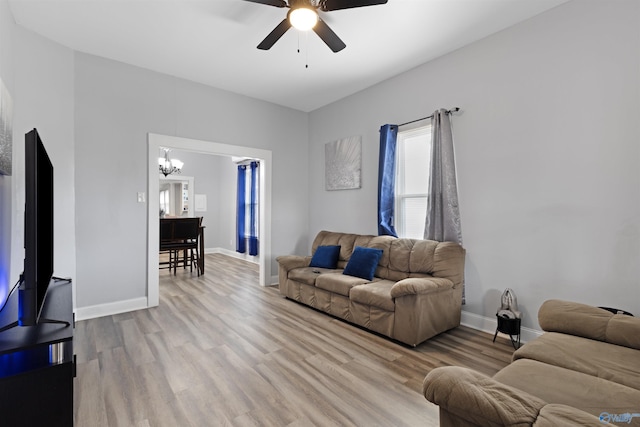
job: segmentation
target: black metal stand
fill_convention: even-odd
[[[510,335],[509,336],[514,349],[518,349],[521,344],[520,338],[521,320],[520,318],[516,318],[512,319],[507,317],[503,317],[496,314],[497,320],[497,327],[493,339],[494,343],[498,333],[499,332]],[[514,336],[516,337],[514,340]]]
[[[48,323],[53,324],[64,324],[66,328],[67,327],[71,325],[70,322],[60,320],[46,319],[40,318],[37,323],[38,324]],[[1,328],[0,329],[0,333],[13,328],[19,326],[19,321],[15,321]]]

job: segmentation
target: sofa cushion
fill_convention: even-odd
[[[422,240],[399,238],[388,236],[361,235],[328,231],[323,230],[317,234],[312,244],[312,254],[319,246],[336,245],[341,245],[337,268],[345,268],[356,246],[383,249],[383,254],[379,261],[375,276],[385,279],[398,281],[410,277],[425,277],[429,276],[449,278],[457,288],[462,282],[464,267],[464,249],[455,242],[440,242],[429,240]]]
[[[367,248],[358,246],[354,250],[343,272],[343,274],[357,277],[368,280],[372,280],[379,261],[383,253],[383,249]]]
[[[325,246],[319,246],[316,250],[311,259],[310,263],[310,267],[315,267],[331,269],[336,269],[341,247],[340,245],[327,245]]]
[[[594,340],[561,333],[548,332],[528,343],[513,353],[513,360],[524,359],[530,359],[558,366],[608,380],[640,390],[640,354],[638,350]]]
[[[575,408],[566,405],[556,404],[546,404],[540,411],[532,427],[555,427],[559,426],[568,427],[578,426],[582,427],[587,426],[598,426],[602,424],[600,421],[599,417],[580,411]]]
[[[373,236],[361,235],[327,231],[320,231],[316,236],[312,244],[312,253],[315,253],[317,247],[325,245],[332,245],[341,246],[340,254],[338,259],[337,268],[344,268],[350,258],[355,246],[366,246],[368,242]]]
[[[519,389],[538,397],[546,402],[567,405],[577,408],[596,416],[604,412],[621,414],[629,412],[633,413],[639,411],[640,397],[640,391],[611,381],[552,365],[528,359],[519,359],[499,371],[493,378],[502,383]],[[640,418],[637,418],[631,425],[640,425]]]
[[[355,286],[370,282],[368,280],[348,275],[340,274],[321,274],[316,276],[315,286],[321,289],[348,297],[351,289]]]
[[[398,281],[410,277],[417,277],[429,274],[433,268],[434,254],[439,242],[428,240],[420,240],[400,238],[388,242],[388,257],[383,257],[380,263],[380,267],[388,267],[388,269],[382,269],[380,277]]]
[[[305,267],[301,268],[297,268],[293,269],[288,272],[288,278],[307,285],[314,286],[317,278],[323,274],[342,273],[342,270],[328,269],[319,268],[315,267]]]
[[[387,280],[381,280],[352,287],[350,293],[350,298],[352,301],[381,308],[387,311],[395,311],[395,304],[393,299],[391,296],[391,289],[395,283],[395,282]]]

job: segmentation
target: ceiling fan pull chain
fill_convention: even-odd
[[[309,68],[308,61],[310,47],[309,46],[309,41],[308,32],[305,33],[306,53],[306,57],[305,62],[306,60],[305,68],[307,69]]]

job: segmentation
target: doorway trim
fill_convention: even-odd
[[[147,307],[153,307],[159,305],[159,278],[158,274],[159,256],[159,221],[158,208],[159,204],[158,153],[161,147],[169,148],[206,154],[256,158],[261,161],[260,174],[260,199],[259,250],[259,283],[263,286],[270,286],[268,282],[271,278],[270,246],[271,238],[271,194],[272,152],[268,150],[239,146],[223,144],[207,141],[158,134],[148,133],[148,178],[147,182],[148,206],[147,235],[148,239],[147,256],[148,261],[147,272]]]

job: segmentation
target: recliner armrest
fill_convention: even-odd
[[[544,426],[566,425],[571,426],[598,425],[598,418],[581,410],[564,405],[548,404],[539,398],[513,387],[501,383],[481,373],[463,367],[448,366],[433,369],[425,378],[423,384],[423,393],[426,399],[448,412],[474,425],[489,426],[525,425]]]
[[[399,281],[393,285],[390,291],[392,299],[408,295],[413,295],[433,293],[452,288],[454,283],[450,280],[445,278],[428,277],[430,278],[408,278]]]
[[[534,423],[539,412],[546,404],[543,400],[519,390],[501,383],[485,375],[463,367],[450,366],[437,368],[428,373],[423,382],[423,393],[426,399],[447,411],[476,425],[530,425]]]
[[[286,256],[280,256],[275,259],[279,264],[281,268],[284,268],[287,272],[293,269],[298,268],[308,267],[311,261],[311,256],[284,255]]]
[[[543,303],[538,312],[538,318],[541,328],[547,332],[556,332],[578,336],[636,349],[640,349],[640,318],[619,314],[614,314],[606,310],[577,302],[558,300],[548,300]]]

